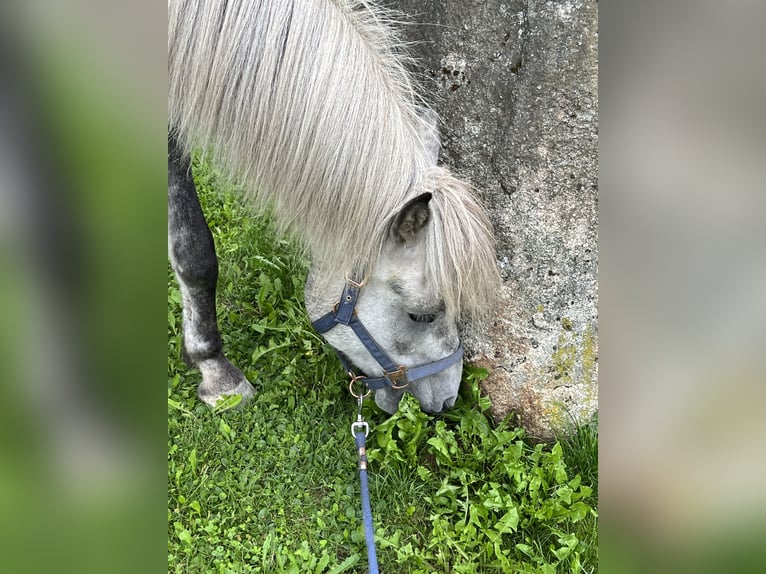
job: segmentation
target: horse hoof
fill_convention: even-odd
[[[200,400],[212,407],[216,407],[217,403],[221,400],[234,395],[240,395],[243,399],[233,408],[241,408],[255,395],[255,389],[240,370],[222,356],[200,362],[198,366],[202,374],[203,379],[197,390],[197,395]]]

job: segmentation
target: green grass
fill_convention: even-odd
[[[302,306],[303,283],[309,263],[291,243],[276,239],[267,219],[249,215],[232,192],[216,193],[222,185],[210,170],[195,163],[198,190],[216,240],[221,269],[218,298],[220,326],[227,355],[254,383],[257,393],[253,401],[240,411],[216,413],[198,402],[194,393],[201,376],[181,362],[180,294],[168,269],[168,568],[170,572],[294,572],[331,573],[367,571],[353,440],[348,429],[356,410],[335,355],[311,329]],[[488,398],[479,396],[478,382],[487,372],[466,366],[463,391],[454,410],[441,417],[427,416],[408,395],[396,415],[389,417],[368,400],[364,413],[370,424],[370,487],[381,571],[394,573],[553,572],[597,572],[597,421],[554,445],[531,445],[520,429],[490,422],[486,413]]]

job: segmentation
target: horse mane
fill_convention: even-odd
[[[475,198],[469,185],[453,176],[448,170],[442,167],[436,167],[431,170],[426,189],[433,194],[429,204],[432,220],[426,239],[426,272],[431,283],[439,288],[448,314],[465,318],[482,319],[492,311],[489,306],[494,300],[500,280],[496,257],[492,226],[484,210]]]
[[[362,0],[231,0],[227,2],[168,0],[168,126],[185,150],[200,149],[258,204],[270,208],[281,231],[297,235],[324,269],[333,273],[374,266],[395,215],[406,202],[426,190],[433,190],[434,231],[429,243],[429,274],[443,290],[448,309],[470,314],[486,305],[488,293],[498,281],[490,226],[467,188],[443,170],[431,168],[424,134],[428,131],[417,111],[419,99],[405,67],[409,60],[392,24],[398,15]]]

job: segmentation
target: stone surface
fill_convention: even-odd
[[[470,360],[491,370],[483,388],[491,397],[496,418],[514,412],[530,434],[546,440],[573,420],[587,421],[597,409],[597,359],[598,90],[598,3],[594,0],[534,1],[472,0],[398,0],[393,4],[417,23],[405,27],[406,40],[414,42],[413,50],[427,101],[440,114],[443,148],[440,160],[477,187],[494,223],[504,284],[494,320],[481,331],[475,329],[465,335]]]

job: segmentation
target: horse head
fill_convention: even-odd
[[[306,306],[314,325],[336,350],[343,361],[366,377],[368,386],[376,390],[375,401],[386,412],[395,413],[403,392],[410,392],[417,398],[423,410],[436,413],[452,407],[457,398],[462,372],[462,347],[459,340],[458,323],[461,316],[476,316],[485,313],[497,280],[491,226],[467,185],[452,177],[446,169],[436,167],[439,145],[436,114],[422,107],[418,112],[419,141],[432,167],[416,193],[389,215],[378,255],[366,268],[361,286],[357,269],[353,280],[315,264],[306,285]]]
[[[382,361],[350,325],[342,325],[328,329],[323,335],[345,360],[367,377],[385,380],[387,372],[385,365],[386,360],[404,371],[436,364],[448,357],[455,357],[442,368],[432,368],[433,373],[409,382],[403,378],[376,390],[375,399],[378,406],[390,413],[395,412],[403,393],[410,392],[417,398],[424,411],[437,413],[453,406],[457,397],[461,376],[462,356],[454,355],[460,346],[456,317],[449,313],[439,289],[427,272],[427,228],[433,223],[429,206],[432,194],[424,193],[408,202],[394,218],[377,262],[367,273],[358,291],[354,312],[357,320],[363,326],[386,359]],[[333,281],[320,276],[321,270],[315,266],[306,285],[306,303],[310,317],[315,321],[329,308],[337,308],[338,296],[344,289],[344,281]]]

